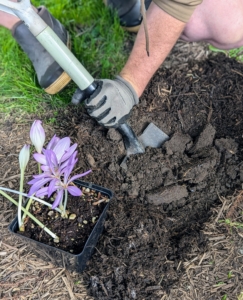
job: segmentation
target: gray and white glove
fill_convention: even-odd
[[[120,124],[124,123],[129,116],[131,110],[134,105],[138,104],[139,99],[132,85],[120,76],[116,76],[115,80],[109,80],[107,79],[95,81],[99,84],[96,90],[89,98],[85,100],[85,105],[90,116],[96,119],[98,123],[106,127],[112,127],[117,128]]]

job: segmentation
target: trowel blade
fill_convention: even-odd
[[[160,129],[155,125],[152,123],[150,123],[146,128],[142,134],[142,135],[138,137],[138,139],[144,147],[144,148],[148,147],[157,148],[161,147],[161,146],[165,141],[169,140],[169,136],[166,134]]]
[[[137,139],[137,141],[141,143],[141,146],[145,147],[143,148],[150,147],[157,148],[161,147],[164,142],[168,140],[169,140],[169,136],[160,129],[155,125],[151,122],[146,128],[142,134]],[[131,154],[143,153],[145,151],[137,152],[139,151],[134,152],[127,148],[127,154],[124,158],[120,165],[121,167],[127,171],[127,160]]]

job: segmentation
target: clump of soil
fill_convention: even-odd
[[[31,218],[27,217],[24,223],[25,227],[25,231],[18,231],[18,233],[34,240],[74,254],[80,254],[83,250],[84,246],[96,223],[102,213],[105,206],[109,200],[107,196],[103,195],[99,192],[82,187],[82,194],[80,197],[76,197],[69,195],[66,214],[63,218],[59,212],[52,210],[48,207],[40,204],[39,202],[35,202],[31,205],[30,210],[31,213],[50,230],[57,235],[58,241],[54,239],[34,222]],[[46,199],[47,203],[50,199]]]

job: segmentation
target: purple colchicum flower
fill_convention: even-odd
[[[46,148],[47,149],[53,149],[57,143],[60,139],[61,138],[56,137],[56,136],[55,134],[48,144]]]
[[[68,192],[74,196],[80,196],[82,193],[80,189],[73,184],[73,181],[90,173],[92,170],[70,177],[70,176],[73,169],[78,160],[76,157],[77,153],[76,148],[77,148],[77,144],[70,145],[71,142],[69,136],[59,140],[55,135],[48,144],[46,149],[42,149],[43,154],[39,153],[35,153],[34,156],[35,160],[41,164],[41,168],[43,173],[38,175],[34,175],[32,180],[28,184],[32,185],[28,194],[33,196],[34,192],[37,197],[46,196],[50,197],[55,191],[56,193],[55,199],[52,208],[54,209],[61,203],[64,196],[64,192]]]
[[[45,132],[41,124],[43,123],[39,120],[35,120],[32,125],[31,127],[30,134],[30,138],[32,143],[35,147],[37,152],[40,153],[41,153],[45,140]]]
[[[60,186],[57,189],[57,195],[54,202],[52,206],[53,209],[57,207],[60,203],[62,200],[64,191],[67,190],[71,195],[76,196],[80,196],[82,195],[82,191],[77,187],[73,184],[73,181],[90,173],[92,171],[90,170],[87,171],[83,173],[74,176],[69,179],[65,179],[66,175],[64,171],[64,180],[61,182],[59,182]],[[69,172],[68,170],[67,173]]]
[[[34,156],[35,160],[41,164],[42,165],[41,169],[44,171],[50,170],[45,166],[49,165],[47,163],[45,152],[49,150],[51,150],[55,153],[57,162],[59,164],[65,161],[73,154],[77,147],[76,143],[71,146],[70,145],[71,142],[69,137],[66,137],[62,139],[56,140],[59,139],[54,136],[50,142],[47,147],[47,149],[43,149],[43,154],[39,153],[35,153]]]

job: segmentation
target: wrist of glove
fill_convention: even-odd
[[[96,119],[98,123],[108,128],[112,127],[116,128],[121,124],[125,122],[129,115],[133,106],[138,104],[139,100],[137,95],[132,85],[120,76],[116,76],[115,80],[110,80],[106,79],[97,81],[98,85],[97,89],[95,91],[89,98],[85,100],[85,106],[90,116]]]

